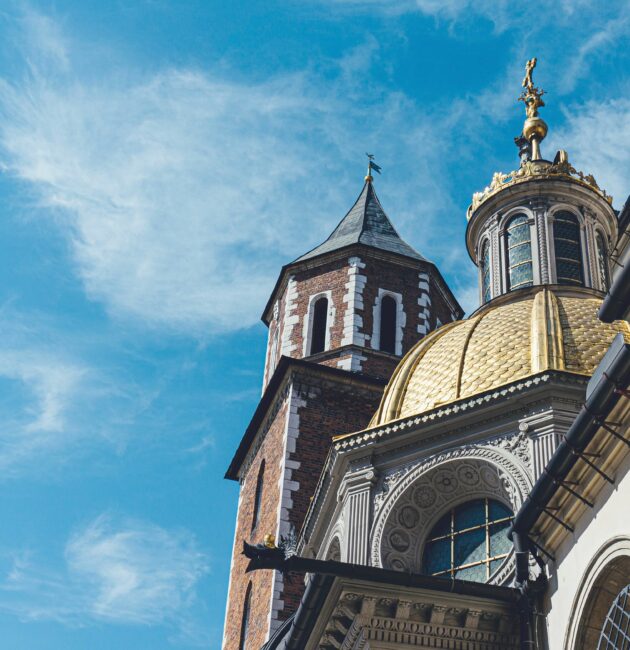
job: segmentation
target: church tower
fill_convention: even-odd
[[[245,573],[246,560],[241,553],[244,541],[262,543],[269,534],[278,540],[300,530],[316,488],[333,436],[365,428],[379,403],[386,383],[403,355],[420,339],[440,325],[462,318],[463,312],[437,268],[401,238],[384,211],[374,189],[371,171],[376,166],[371,162],[359,198],[325,242],[283,267],[261,318],[269,329],[262,397],[225,476],[240,483],[240,490],[223,643],[224,650],[259,649],[298,606],[304,586],[300,578],[287,583],[278,572]]]

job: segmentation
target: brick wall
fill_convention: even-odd
[[[298,359],[309,352],[307,343],[309,307],[313,296],[325,293],[329,296],[334,317],[330,327],[330,340],[328,352],[315,358],[329,366],[335,350],[339,350],[337,367],[387,377],[393,369],[383,358],[373,359],[372,354],[380,342],[374,340],[375,330],[374,315],[378,308],[379,292],[391,292],[402,297],[400,318],[404,320],[401,351],[403,355],[421,338],[435,327],[437,317],[442,325],[454,319],[451,310],[437,286],[435,269],[430,265],[412,260],[394,262],[368,250],[359,249],[333,261],[328,261],[309,269],[295,269],[289,277],[288,282],[278,299],[277,318],[271,319],[269,341],[273,345],[275,329],[280,331],[281,353]],[[271,357],[280,358],[267,349],[267,367]],[[265,383],[269,380],[271,373],[267,371]],[[349,343],[354,346],[351,352],[348,348]]]
[[[292,582],[284,582],[279,572],[261,571],[245,574],[247,560],[241,553],[243,540],[259,543],[267,533],[285,535],[291,525],[299,532],[327,454],[332,436],[364,428],[378,406],[382,393],[382,386],[329,380],[307,372],[294,375],[282,391],[283,403],[267,427],[267,432],[242,480],[237,518],[224,637],[224,650],[238,650],[244,601],[248,583],[252,582],[251,610],[247,650],[257,650],[277,627],[297,606],[303,590],[303,576],[293,576]],[[259,522],[253,533],[251,529],[258,471],[264,458],[265,469]]]

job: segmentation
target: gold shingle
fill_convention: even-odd
[[[547,369],[563,370],[588,375],[592,373],[618,332],[630,343],[630,326],[623,320],[608,325],[596,317],[601,300],[589,292],[541,287],[522,296],[511,295],[509,300],[489,305],[467,320],[449,324],[420,341],[403,359],[386,390],[380,407],[372,421],[371,426],[422,413],[445,403],[471,396]]]

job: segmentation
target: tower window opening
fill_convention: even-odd
[[[580,236],[580,226],[578,220],[571,212],[561,211],[556,213],[553,225],[554,241],[554,248],[556,263],[557,284],[583,285],[582,259]]]
[[[243,609],[241,623],[241,627],[239,645],[239,650],[245,650],[246,646],[249,629],[251,604],[251,597],[252,583],[249,582],[246,592]]]
[[[265,460],[263,459],[260,466],[257,478],[253,509],[253,514],[251,530],[253,531],[259,522],[264,482]]]
[[[452,509],[439,520],[432,530],[426,543],[423,558],[423,569],[426,574],[437,576],[445,576],[480,582],[486,582],[501,565],[509,553],[512,545],[507,535],[514,514],[509,508],[495,500],[485,498],[472,500],[459,505]]]
[[[379,344],[380,350],[393,354],[396,354],[396,337],[397,315],[397,304],[395,299],[388,295],[382,297],[380,308],[380,340]]]
[[[509,288],[513,289],[531,286],[533,285],[533,271],[531,241],[531,232],[527,216],[523,214],[518,214],[509,221],[506,229],[507,245],[507,252],[509,276]]]
[[[481,260],[481,269],[482,295],[482,299],[483,303],[488,302],[491,298],[490,275],[490,248],[489,243],[486,239],[482,247]]]
[[[600,286],[603,291],[607,291],[610,283],[608,263],[607,248],[604,239],[599,232],[596,237],[597,258],[599,275],[600,277]]]
[[[313,316],[310,354],[315,354],[324,351],[326,347],[326,338],[328,307],[328,299],[324,297],[317,299],[313,307]]]

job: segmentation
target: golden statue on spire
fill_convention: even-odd
[[[523,90],[519,100],[524,102],[526,106],[526,113],[528,118],[538,117],[538,108],[545,106],[542,96],[546,91],[536,88],[533,82],[532,75],[537,63],[537,59],[535,57],[527,61],[526,66],[526,73],[522,83]]]
[[[538,60],[535,57],[527,61],[525,71],[525,76],[522,83],[523,91],[517,100],[525,102],[527,118],[523,127],[523,137],[531,144],[531,159],[536,160],[540,159],[540,143],[545,137],[547,133],[547,124],[538,116],[538,109],[546,105],[541,97],[545,94],[544,90],[537,88],[534,84],[532,76]]]

